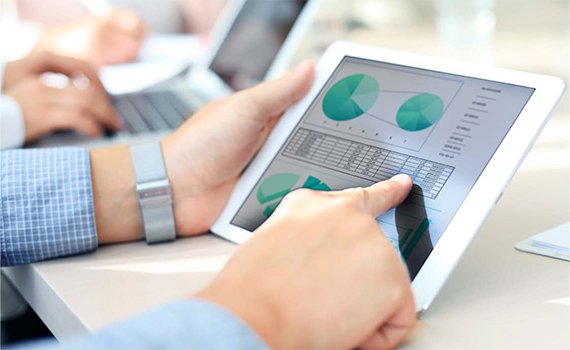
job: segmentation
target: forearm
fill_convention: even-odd
[[[1,175],[0,180],[0,243],[2,255],[2,266],[25,264],[48,259],[93,251],[99,244],[132,241],[142,238],[142,228],[135,186],[134,174],[128,146],[117,146],[89,152],[80,148],[36,149],[0,152]]]
[[[194,299],[173,303],[150,311],[133,318],[127,321],[107,328],[95,335],[86,335],[73,340],[62,346],[53,342],[20,347],[21,350],[53,350],[90,349],[94,350],[113,349],[232,349],[241,350],[268,349],[266,345],[245,323],[222,307],[208,302]]]
[[[95,219],[98,239],[101,244],[133,241],[143,238],[143,229],[136,191],[136,184],[129,146],[115,146],[90,151],[92,182],[95,213]]]

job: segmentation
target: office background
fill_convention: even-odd
[[[470,322],[477,322],[490,341],[501,336],[513,337],[511,343],[530,348],[545,342],[516,340],[516,333],[523,329],[548,336],[551,322],[568,321],[568,301],[559,302],[560,295],[570,296],[568,266],[540,257],[530,257],[514,250],[513,244],[531,235],[570,220],[570,145],[569,98],[568,92],[497,206],[491,214],[427,317],[427,322],[433,331],[449,334],[445,342],[429,341],[424,344],[454,347],[471,341],[471,346],[480,348],[486,343],[461,331]],[[570,83],[570,1],[563,0],[324,0],[324,4],[295,57],[293,64],[307,58],[318,59],[325,48],[333,41],[341,39],[417,53],[454,58],[536,73],[558,76]],[[64,11],[65,4],[80,0],[25,0],[26,5],[17,6],[17,0],[0,0],[1,19],[0,30],[0,60],[13,59],[25,54],[45,25],[72,19],[85,12]],[[164,22],[148,20],[151,26],[166,32],[184,31],[203,32],[209,28],[223,2],[216,0],[209,10],[211,20],[191,26],[183,21],[166,26]],[[542,315],[544,310],[537,307],[538,303],[557,312],[550,320],[545,320],[542,329],[524,325],[525,319]],[[180,5],[174,0],[143,0],[136,3],[160,3],[164,5],[163,17],[178,16],[168,8]],[[188,0],[188,13],[194,8],[213,0]],[[566,317],[554,308],[561,303],[566,309]],[[40,10],[47,4],[58,4],[50,6],[55,13]],[[126,6],[134,1],[117,0]],[[454,310],[461,304],[462,312]],[[487,322],[484,328],[481,323],[484,318]],[[505,327],[510,321],[512,328]]]

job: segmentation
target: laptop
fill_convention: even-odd
[[[290,61],[312,20],[321,0],[236,0],[228,2],[211,34],[212,49],[210,54],[200,63],[190,67],[177,76],[138,92],[125,94],[109,94],[110,101],[123,123],[123,130],[98,138],[88,138],[76,132],[57,132],[34,143],[31,147],[80,146],[90,148],[104,147],[114,144],[135,144],[163,138],[181,125],[187,119],[206,104],[214,100],[222,98],[234,92],[254,85],[263,80],[272,79],[282,74],[289,65]]]

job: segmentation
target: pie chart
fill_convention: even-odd
[[[269,203],[265,208],[263,214],[267,217],[271,216],[281,201],[283,197],[293,189],[301,176],[293,173],[278,173],[267,178],[262,182],[257,192],[257,201],[262,205]],[[301,187],[320,191],[331,191],[330,187],[319,178],[309,175]]]
[[[264,180],[260,186],[257,193],[257,199],[260,204],[264,204],[271,201],[281,198],[291,191],[299,179],[301,175],[290,173],[281,173],[269,177]]]
[[[444,110],[444,104],[442,99],[437,95],[428,93],[424,93],[412,97],[402,104],[397,113],[396,120],[399,127],[410,132],[420,131],[430,127],[440,119]]]
[[[365,74],[356,74],[345,77],[337,82],[327,91],[322,104],[324,114],[329,118],[335,121],[346,121],[354,119],[362,115],[372,107],[378,98],[379,90],[379,86],[375,78]]]

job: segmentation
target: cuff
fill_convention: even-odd
[[[20,265],[53,258],[89,252],[97,249],[97,238],[95,224],[89,152],[81,148],[39,149],[13,150],[0,152],[0,242],[2,266]]]
[[[25,126],[22,111],[17,101],[11,97],[4,95],[0,95],[0,134],[1,138],[0,143],[0,150],[3,150],[13,148],[17,148],[23,146],[25,139]]]

